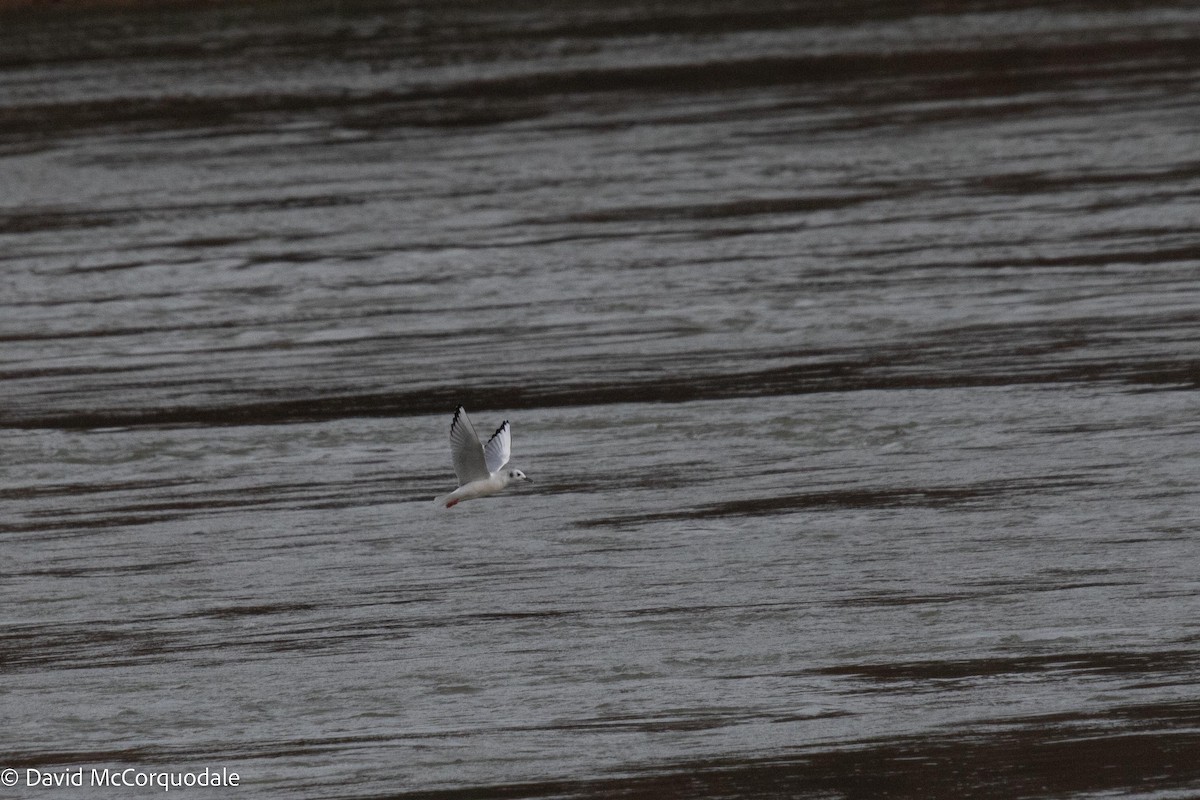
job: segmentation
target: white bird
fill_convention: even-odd
[[[451,452],[455,471],[460,485],[454,492],[434,498],[437,505],[450,508],[462,501],[498,493],[514,481],[520,480],[532,482],[521,470],[504,468],[510,458],[511,435],[509,421],[505,420],[488,441],[486,446],[482,445],[464,407],[459,406],[454,415],[450,428]]]

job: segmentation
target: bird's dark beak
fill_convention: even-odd
[[[525,475],[524,480],[527,482],[533,483],[532,479]]]

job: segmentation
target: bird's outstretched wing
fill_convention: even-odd
[[[490,473],[483,449],[475,430],[467,415],[464,407],[459,406],[454,415],[450,429],[451,452],[455,471],[460,485],[464,485],[473,481],[489,477]]]
[[[500,470],[510,460],[510,451],[511,437],[509,421],[505,420],[488,441],[484,449],[484,456],[487,470],[491,473]]]

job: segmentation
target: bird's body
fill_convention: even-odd
[[[473,481],[463,485],[449,494],[438,498],[439,503],[449,508],[464,500],[474,499],[497,493],[507,487],[510,481],[506,473],[501,473]]]
[[[451,452],[455,470],[460,485],[454,492],[434,498],[437,505],[450,508],[462,501],[482,497],[500,492],[515,480],[532,481],[519,470],[504,468],[510,457],[511,435],[509,423],[506,419],[484,446],[480,442],[463,406],[456,410],[450,429]]]

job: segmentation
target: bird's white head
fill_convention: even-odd
[[[525,475],[521,470],[513,469],[508,471],[507,475],[510,482],[520,480],[532,483],[532,480]]]

